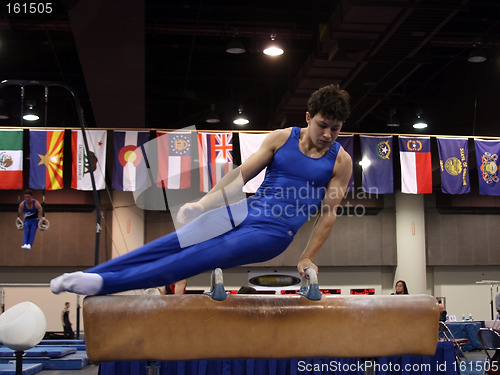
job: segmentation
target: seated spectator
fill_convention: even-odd
[[[500,293],[497,293],[495,299],[495,304],[497,312],[497,319],[500,314]]]
[[[162,295],[181,294],[185,294],[186,290],[187,282],[187,280],[183,279],[172,284],[158,288],[158,289]]]
[[[409,294],[407,286],[405,281],[401,280],[400,280],[396,282],[395,289],[395,293],[390,293],[393,295],[400,295]]]
[[[440,316],[439,320],[444,322],[445,320],[446,322],[447,312],[443,304],[441,303],[439,303],[440,312]]]
[[[238,290],[237,294],[258,294],[257,290],[255,288],[247,286],[243,286]]]

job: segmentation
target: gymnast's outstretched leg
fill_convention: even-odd
[[[208,236],[199,237],[202,233],[223,233],[232,229],[231,222],[227,213],[227,209],[223,206],[222,208],[213,210],[201,215],[178,231],[155,240],[133,251],[103,263],[83,272],[77,272],[69,274],[64,274],[52,280],[50,284],[52,292],[57,293],[64,291],[73,291],[80,294],[86,294],[91,295],[96,294],[101,290],[103,283],[102,277],[98,274],[106,272],[110,273],[122,271],[126,268],[152,264],[156,261],[177,253],[183,250],[178,239],[181,238],[196,239],[198,236],[200,242]],[[138,289],[139,287],[128,289]],[[246,202],[240,203],[246,205]],[[154,286],[163,285],[159,284]]]
[[[175,244],[176,238],[175,234],[168,235],[124,256],[125,261],[120,263],[120,257],[109,262],[110,266],[106,263],[88,270],[84,273],[66,274],[55,279],[51,283],[51,288],[54,293],[68,291],[87,295],[116,293],[121,291],[154,287],[167,284],[205,272],[217,267],[228,268],[240,265],[268,260],[278,255],[287,248],[293,238],[288,228],[281,225],[277,225],[273,227],[266,226],[242,225],[241,227],[215,238],[184,248],[168,249],[168,246]],[[138,258],[140,254],[145,255],[148,261],[138,261],[128,262],[128,260]],[[159,254],[163,252],[164,256],[153,259],[149,253]]]

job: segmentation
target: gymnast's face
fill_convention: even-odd
[[[328,149],[333,143],[337,138],[342,128],[343,122],[338,120],[327,119],[320,114],[322,113],[318,113],[313,117],[311,117],[309,112],[306,112],[306,119],[310,133],[310,136],[315,146],[319,149]]]
[[[24,200],[29,204],[32,203],[33,199],[33,196],[29,194],[25,194],[24,196]]]

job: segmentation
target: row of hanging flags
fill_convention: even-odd
[[[155,139],[150,141],[150,131],[117,131],[113,132],[114,153],[112,183],[112,190],[133,191],[146,189],[154,182],[156,186],[168,189],[186,189],[191,187],[191,174],[193,170],[193,156],[196,152],[199,159],[200,191],[208,191],[227,173],[233,168],[233,133],[183,132],[158,132]],[[64,130],[30,130],[29,186],[33,189],[57,190],[63,188]],[[79,190],[93,190],[89,172],[93,171],[96,189],[105,189],[107,130],[87,130],[86,135],[90,156],[86,154],[81,130],[71,130],[72,171],[71,188]],[[362,190],[370,193],[393,194],[393,136],[360,135],[361,154],[363,162],[362,179]],[[432,193],[432,171],[430,137],[398,136],[401,172],[401,192],[412,194]],[[468,151],[468,138],[437,138],[441,176],[441,187],[443,192],[449,194],[465,194],[470,192]],[[23,189],[23,130],[0,130],[0,189]],[[485,195],[500,195],[498,156],[500,152],[500,140],[485,140],[475,139],[476,157],[479,181],[479,193]],[[242,163],[258,149],[267,134],[239,133],[241,159]],[[353,154],[353,135],[340,135],[337,140],[352,157]],[[245,185],[244,192],[254,193],[264,178],[264,171]],[[354,190],[354,181],[352,177],[347,189]]]

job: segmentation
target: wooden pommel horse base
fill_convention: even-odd
[[[314,301],[300,295],[229,295],[224,301],[217,301],[207,295],[188,295],[93,296],[84,298],[83,307],[86,349],[89,357],[93,362],[146,360],[153,361],[212,359],[267,359],[328,357],[332,358],[363,357],[367,358],[403,355],[434,355],[437,346],[439,311],[436,299],[430,295],[369,296],[322,295],[320,300]]]

